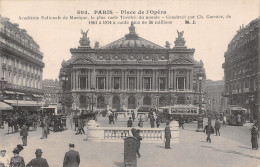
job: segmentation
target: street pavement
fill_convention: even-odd
[[[212,135],[212,143],[207,143],[205,134],[201,132],[196,132],[197,125],[196,121],[188,124],[184,124],[185,129],[180,129],[180,142],[171,145],[172,149],[164,149],[164,143],[158,144],[141,143],[141,158],[138,158],[138,167],[223,167],[260,167],[260,151],[251,150],[250,133],[251,124],[247,124],[241,127],[235,126],[231,126],[221,127],[221,136]],[[50,167],[61,167],[65,153],[68,149],[68,144],[73,143],[76,145],[75,150],[79,151],[81,158],[81,162],[80,167],[124,167],[123,159],[124,159],[124,143],[109,143],[91,142],[87,141],[87,134],[75,135],[75,131],[72,130],[68,122],[68,130],[61,132],[51,132],[47,139],[40,139],[41,135],[41,128],[38,128],[37,131],[29,131],[28,144],[20,154],[20,155],[24,157],[26,164],[35,156],[35,150],[40,147],[43,151],[43,158],[46,158]],[[12,151],[17,145],[22,143],[18,133],[11,134],[7,134],[7,129],[0,129],[0,149],[6,149],[9,156],[13,156]],[[126,127],[126,122],[127,118],[121,118],[112,125],[108,125],[108,118],[98,117],[98,122],[103,126],[122,126]],[[150,127],[149,122],[145,122],[143,126]],[[137,126],[137,121],[135,121],[133,126]],[[165,127],[165,124],[161,124],[161,127]],[[204,119],[204,124],[207,122]]]

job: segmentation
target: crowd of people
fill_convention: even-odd
[[[20,153],[24,148],[23,146],[19,144],[12,152],[13,153],[13,157],[8,156],[6,153],[7,151],[4,149],[0,150],[0,167],[49,167],[49,165],[46,159],[42,158],[43,151],[41,150],[43,149],[36,149],[35,154],[36,158],[34,158],[26,164],[24,159],[21,155],[20,157]],[[69,151],[65,153],[64,159],[63,162],[63,167],[78,167],[80,163],[80,157],[79,152],[74,150],[75,145],[73,144],[69,144]]]

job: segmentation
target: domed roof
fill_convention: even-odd
[[[165,48],[158,45],[154,43],[140,37],[136,34],[135,29],[135,27],[132,22],[131,25],[129,28],[129,34],[126,34],[125,37],[124,37],[109,44],[103,47],[100,48],[103,49],[127,49],[131,48],[150,49],[165,49]]]

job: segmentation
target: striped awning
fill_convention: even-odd
[[[0,102],[0,110],[13,110],[13,107],[3,102]]]
[[[12,106],[43,106],[43,102],[32,101],[18,100],[19,101],[15,100],[5,100],[3,101],[11,105]]]

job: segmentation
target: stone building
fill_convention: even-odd
[[[39,45],[35,42],[31,36],[27,34],[26,30],[19,28],[19,25],[15,23],[11,23],[8,18],[0,16],[0,53],[1,57],[0,62],[0,76],[1,80],[7,81],[5,88],[5,98],[5,102],[11,105],[16,109],[34,110],[38,108],[42,105],[41,100],[43,96],[42,83],[42,71],[44,67],[43,59],[43,55],[39,49]]]
[[[228,97],[229,103],[231,105],[237,105],[247,109],[251,115],[256,119],[259,117],[259,108],[258,106],[260,101],[258,91],[259,90],[257,82],[259,82],[259,32],[260,18],[257,18],[244,27],[244,26],[240,27],[236,34],[228,45],[228,49],[225,53],[225,62],[223,66],[225,77],[225,96]]]
[[[43,99],[44,104],[49,105],[57,105],[59,102],[60,85],[59,81],[57,79],[55,80],[49,79],[45,79],[44,81],[43,79],[42,85],[44,92],[44,101]]]
[[[206,110],[212,112],[216,112],[221,113],[219,112],[224,112],[227,106],[227,98],[223,96],[224,91],[224,80],[213,81],[211,80],[206,80],[205,83],[205,94],[206,108],[207,106]]]
[[[97,41],[94,48],[90,48],[90,41],[87,35],[88,31],[82,33],[82,37],[79,42],[81,46],[70,50],[72,55],[70,60],[63,62],[60,72],[60,78],[66,76],[66,80],[73,98],[73,109],[88,109],[92,106],[97,109],[104,109],[108,107],[115,109],[123,108],[128,109],[136,109],[143,106],[155,107],[168,105],[181,104],[193,104],[198,103],[199,84],[198,75],[201,75],[202,90],[204,90],[204,81],[206,77],[203,62],[194,60],[194,55],[195,49],[190,49],[185,46],[185,41],[183,37],[183,31],[178,33],[178,38],[176,38],[174,47],[170,49],[170,43],[167,41],[164,48],[137,35],[135,28],[132,22],[129,28],[129,33],[120,39],[101,47]]]

